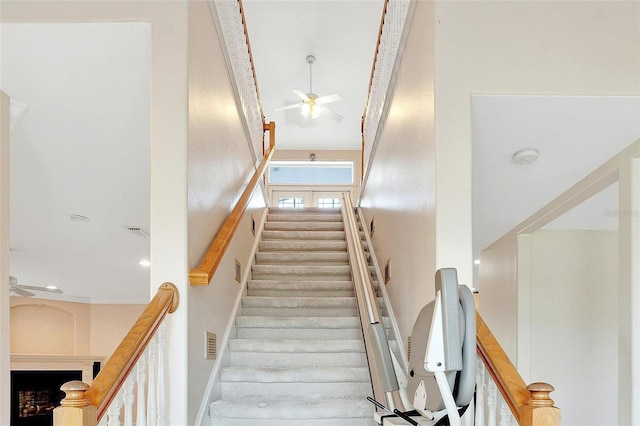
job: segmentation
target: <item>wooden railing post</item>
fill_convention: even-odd
[[[89,389],[89,385],[81,381],[71,381],[61,385],[61,390],[67,395],[61,402],[61,406],[55,408],[53,414],[55,426],[97,426],[97,411],[86,396],[85,392]]]
[[[560,426],[561,422],[560,410],[554,406],[554,402],[549,395],[554,389],[552,385],[540,382],[536,382],[526,386],[531,395],[526,405],[521,408],[521,425],[526,426]]]

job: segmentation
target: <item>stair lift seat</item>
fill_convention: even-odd
[[[461,415],[472,401],[475,390],[476,368],[476,344],[475,305],[471,291],[466,285],[458,285],[456,269],[452,268],[445,268],[437,271],[435,278],[436,299],[424,307],[419,314],[412,330],[412,347],[409,363],[409,376],[407,390],[408,396],[414,395],[413,405],[421,417],[428,420],[419,424],[448,425],[459,425]]]

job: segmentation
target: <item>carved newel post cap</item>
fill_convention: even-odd
[[[544,406],[553,406],[554,402],[549,395],[554,389],[552,385],[542,382],[534,382],[527,386],[527,390],[531,393],[530,398],[527,404],[531,406],[535,406],[539,407]]]
[[[86,398],[85,393],[89,388],[89,385],[81,381],[70,381],[63,384],[60,389],[66,394],[66,397],[60,401],[61,406],[70,407],[83,407],[91,405],[90,401]]]

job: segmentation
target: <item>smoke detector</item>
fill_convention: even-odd
[[[523,149],[513,154],[512,159],[513,163],[520,165],[528,165],[536,161],[538,157],[538,152],[534,149]]]

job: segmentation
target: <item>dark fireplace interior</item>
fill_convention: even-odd
[[[72,380],[82,380],[82,371],[11,371],[11,426],[53,426],[53,408],[59,405],[61,400],[65,395],[60,389],[61,385]]]

